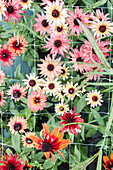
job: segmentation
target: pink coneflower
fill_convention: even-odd
[[[25,120],[23,116],[22,118],[18,116],[13,116],[15,117],[9,119],[11,120],[9,121],[7,126],[11,127],[10,128],[11,134],[14,134],[15,132],[15,136],[19,131],[19,133],[26,132],[24,130],[28,128],[27,125],[27,123],[26,118]]]
[[[26,87],[22,86],[21,88],[19,83],[17,83],[12,86],[9,86],[10,88],[8,92],[6,93],[9,95],[11,95],[11,99],[15,99],[15,101],[19,101],[20,99],[25,97],[27,92],[26,89]]]
[[[35,32],[36,32],[40,31],[40,35],[43,36],[44,36],[47,31],[49,34],[50,30],[50,26],[47,20],[47,16],[43,14],[42,10],[41,13],[41,15],[37,13],[36,14],[38,18],[34,18],[35,21],[37,21],[37,23],[31,27],[34,27]]]
[[[99,20],[105,22],[103,21],[107,21],[111,19],[112,18],[107,17],[109,16],[109,13],[105,14],[103,12],[103,8],[102,10],[101,8],[102,12],[98,9],[96,11],[96,15]],[[95,21],[95,19],[97,18],[93,17]]]
[[[25,53],[26,48],[24,47],[27,47],[28,42],[26,40],[23,35],[22,37],[20,34],[19,39],[19,43],[17,40],[17,35],[16,35],[13,37],[9,38],[8,42],[10,49],[11,52],[12,50],[15,54],[16,55],[22,55],[20,54]]]
[[[81,125],[77,124],[72,124],[68,125],[65,124],[74,123],[81,122],[81,123],[85,121],[80,117],[79,113],[74,113],[76,109],[75,107],[73,111],[66,112],[68,113],[64,112],[64,113],[63,117],[62,115],[60,115],[60,119],[64,121],[60,122],[59,126],[63,125],[67,125],[60,130],[62,131],[60,132],[66,133],[64,132],[68,131],[73,134],[73,133],[77,135],[81,132],[80,127],[81,129]]]
[[[69,10],[69,14],[73,16],[68,16],[70,17],[67,18],[67,22],[69,25],[69,29],[71,30],[71,34],[69,35],[73,35],[76,31],[77,33],[77,37],[79,37],[81,31],[81,33],[83,33],[82,29],[79,24],[77,20],[78,19],[79,20],[84,24],[86,25],[84,26],[87,26],[88,20],[88,16],[86,15],[87,11],[86,13],[82,13],[83,9],[79,9],[79,6],[77,6],[75,10],[75,13],[74,13],[70,11]]]
[[[51,24],[50,27],[51,33],[57,32],[55,33],[59,34],[63,33],[61,34],[66,34],[68,30],[68,28],[67,24],[61,24],[59,27],[58,24],[54,25],[55,24]]]
[[[23,14],[27,12],[22,10],[21,11],[22,7],[20,3],[20,1],[13,0],[9,0],[8,4],[7,2],[5,3],[6,5],[5,17],[5,21],[7,21],[8,23],[10,16],[13,21],[14,19],[14,21],[16,25],[16,21],[20,22],[18,18],[22,18],[24,16],[19,15],[20,13]]]
[[[59,34],[59,35],[55,33],[56,34],[51,34],[51,37],[46,39],[49,40],[45,42],[48,44],[42,47],[45,48],[49,48],[46,50],[50,50],[51,48],[51,50],[50,54],[54,54],[56,57],[57,53],[58,53],[62,55],[64,58],[64,52],[68,53],[67,52],[67,50],[70,49],[70,44],[66,42],[68,42],[72,41],[67,38],[67,34]]]
[[[3,70],[0,69],[0,85],[5,82],[4,81],[3,79],[5,78],[5,74]]]
[[[2,170],[21,170],[24,165],[25,164],[21,164],[23,160],[22,159],[21,157],[18,161],[17,159],[18,157],[17,153],[13,158],[13,154],[11,153],[10,152],[10,156],[9,159],[7,154],[5,154],[6,160],[7,161],[0,161],[0,164],[2,164],[1,163],[5,165],[0,165],[0,170],[1,169]]]
[[[73,67],[75,71],[81,70],[80,71],[81,73],[85,71],[86,71],[86,72],[90,70],[90,67],[87,65],[88,61],[90,60],[90,56],[88,55],[87,54],[83,48],[83,44],[80,48],[80,50],[78,50],[78,48],[73,49],[73,52],[75,53],[70,52],[68,53],[71,57],[74,64],[72,67]],[[82,62],[87,64],[85,64],[80,64],[76,62]]]
[[[39,67],[41,67],[37,70],[41,70],[40,74],[45,77],[49,78],[50,79],[54,79],[54,77],[58,77],[61,72],[61,63],[60,62],[61,58],[56,59],[55,60],[53,55],[51,59],[50,55],[47,55],[47,57],[45,57],[45,60],[41,59],[41,60],[43,63],[42,64],[38,64]]]
[[[85,50],[87,54],[90,58],[90,59],[89,63],[93,63],[92,59],[91,58],[91,53],[92,51],[92,56],[93,60],[94,60],[101,64],[101,62],[97,55],[96,54],[90,43],[86,40],[84,40],[85,45],[84,43]],[[110,42],[108,41],[104,41],[98,40],[97,39],[97,37],[95,37],[95,41],[96,39],[97,41],[96,41],[101,50],[105,56],[106,57],[110,56],[109,55],[109,54],[106,53],[112,51],[109,47]]]
[[[13,65],[15,64],[13,63],[12,59],[16,59],[15,54],[16,53],[11,52],[10,49],[9,44],[8,46],[5,44],[3,44],[3,48],[4,49],[0,48],[0,61],[4,62],[2,64],[3,67],[5,67],[7,63],[8,67],[10,67],[10,64]]]
[[[32,111],[36,111],[37,112],[39,110],[43,110],[46,105],[46,103],[45,103],[47,100],[46,95],[44,95],[42,91],[33,91],[28,97],[28,106]]]
[[[4,91],[2,89],[2,92],[0,88],[0,106],[4,106],[4,102],[5,103],[7,102],[3,99],[6,99],[6,97],[4,97]]]

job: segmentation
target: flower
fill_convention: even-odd
[[[47,38],[48,41],[45,42],[48,43],[44,46],[42,47],[45,48],[49,48],[46,50],[50,50],[51,48],[51,50],[50,54],[54,54],[56,57],[57,53],[58,53],[62,55],[64,58],[64,52],[68,53],[67,52],[67,49],[70,49],[70,44],[66,42],[72,41],[67,38],[67,34],[61,34],[63,33],[59,34],[56,33],[56,31],[53,35],[52,33],[50,38]]]
[[[86,13],[82,13],[83,10],[81,8],[80,10],[78,5],[75,10],[75,13],[74,13],[70,11],[68,13],[73,16],[69,16],[67,19],[67,24],[69,24],[69,30],[71,30],[71,32],[70,36],[73,35],[76,31],[77,33],[77,37],[79,37],[81,31],[81,33],[83,33],[82,29],[77,20],[77,19],[80,20],[84,25],[85,23],[85,25],[87,28],[88,18],[86,14],[87,12]]]
[[[5,8],[5,4],[3,0],[0,0],[0,22],[2,19],[2,15],[6,16],[5,15],[5,11],[6,9]]]
[[[5,78],[5,74],[3,70],[0,69],[0,85],[5,82],[4,81],[3,79]]]
[[[25,164],[22,168],[24,170],[30,170],[28,169],[33,167],[29,164],[28,166],[27,161],[26,159]]]
[[[3,99],[6,99],[6,97],[4,97],[4,91],[2,89],[2,92],[0,88],[0,106],[4,106],[4,102],[5,103],[7,102]]]
[[[16,35],[13,37],[9,38],[8,42],[10,49],[11,52],[12,50],[15,54],[16,55],[22,55],[20,54],[25,53],[26,48],[24,47],[27,47],[27,43],[28,43],[24,37],[25,36],[21,36],[20,34],[19,38],[19,42],[17,39],[17,35]]]
[[[50,26],[47,20],[47,16],[43,14],[42,10],[41,13],[41,15],[37,13],[36,14],[38,18],[34,18],[35,21],[37,21],[37,23],[31,27],[34,27],[35,32],[36,32],[40,31],[40,35],[43,36],[44,36],[47,31],[49,34],[50,30]]]
[[[7,63],[8,67],[10,67],[10,63],[12,65],[14,65],[13,61],[10,59],[16,59],[15,54],[16,53],[11,52],[10,49],[9,44],[8,46],[5,44],[3,44],[3,48],[4,49],[0,48],[0,61],[4,62],[2,64],[3,67],[5,67]]]
[[[7,161],[0,161],[0,163],[4,164],[5,165],[0,165],[0,169],[3,170],[13,170],[11,169],[17,170],[21,170],[21,169],[24,165],[25,164],[21,164],[22,160],[22,158],[20,158],[17,162],[18,155],[16,154],[13,158],[13,154],[11,153],[10,152],[10,157],[9,159],[7,154],[5,154],[6,160]]]
[[[25,97],[27,92],[26,90],[25,92],[26,88],[27,87],[22,86],[21,88],[19,83],[17,83],[12,86],[9,86],[10,88],[8,92],[6,93],[9,95],[11,95],[11,99],[15,99],[15,101],[19,101],[20,99]]]
[[[33,91],[28,97],[28,106],[32,111],[36,111],[37,112],[39,110],[43,110],[46,105],[46,103],[45,103],[47,100],[46,95],[44,95],[42,91],[38,90],[40,91]]]
[[[110,156],[110,161],[108,157],[109,156],[103,156],[103,160],[106,165],[103,164],[104,168],[108,170],[112,170],[113,168],[113,153],[111,153]]]
[[[64,91],[65,87],[61,85],[61,87],[62,88],[58,89],[57,95],[56,93],[56,99],[57,97],[59,101],[62,100],[60,101],[64,101],[65,94]]]
[[[29,128],[27,127],[27,123],[26,118],[25,120],[23,116],[22,118],[18,116],[13,116],[15,117],[9,119],[11,120],[9,121],[7,126],[11,127],[10,128],[11,134],[14,134],[15,132],[15,136],[18,132],[21,133],[25,131],[23,130]]]
[[[41,1],[44,2],[39,5],[42,6],[48,4],[48,2],[52,3],[57,1],[55,0],[43,0]],[[59,0],[59,4],[61,1],[62,0]]]
[[[61,24],[61,26],[58,26],[58,24],[54,25],[55,24],[51,24],[50,27],[52,33],[56,32],[58,34],[62,34],[60,33],[65,34],[67,34],[68,28],[67,24]]]
[[[78,90],[79,87],[77,87],[78,83],[77,82],[74,86],[72,80],[70,83],[68,81],[64,90],[63,90],[65,94],[65,97],[66,95],[69,99],[73,100],[76,94],[76,96],[80,96],[79,95],[80,90],[79,92]]]
[[[26,76],[28,79],[24,79],[21,81],[25,82],[22,84],[28,85],[25,87],[29,88],[29,94],[31,90],[37,90],[39,88],[38,85],[38,76],[36,77],[35,73],[30,73],[30,77],[27,73]]]
[[[61,26],[62,22],[64,24],[65,23],[65,19],[68,15],[67,14],[67,9],[65,8],[63,8],[64,2],[59,3],[59,0],[56,0],[56,3],[55,1],[52,3],[47,1],[47,5],[43,8],[47,11],[45,11],[47,17],[47,21],[51,24],[51,23],[55,25],[57,24],[57,25]]]
[[[22,138],[23,146],[28,148],[33,147],[34,142],[33,141],[30,137],[31,135],[34,136],[35,136],[35,133],[31,132],[26,132],[28,133],[24,133],[26,134],[22,136]]]
[[[55,112],[58,114],[63,114],[65,112],[63,111],[68,111],[69,109],[69,105],[64,104],[62,100],[61,103],[55,105]]]
[[[38,64],[39,67],[41,67],[37,69],[42,71],[40,73],[40,74],[45,77],[49,78],[50,80],[50,78],[53,79],[56,77],[58,77],[61,72],[61,63],[60,62],[61,58],[56,59],[55,60],[53,55],[52,57],[52,59],[48,53],[47,57],[45,57],[45,60],[41,59],[41,60],[43,63],[42,64]]]
[[[84,100],[88,101],[87,104],[91,104],[91,108],[92,106],[93,108],[97,106],[97,105],[101,106],[102,104],[100,103],[104,101],[100,99],[102,99],[102,93],[101,95],[99,90],[97,93],[97,90],[92,90],[92,92],[87,93],[87,98]]]
[[[37,137],[31,136],[32,140],[36,143],[34,146],[36,149],[40,149],[43,153],[44,151],[44,154],[47,160],[48,158],[49,160],[50,154],[52,157],[52,162],[54,161],[55,157],[53,153],[55,150],[58,153],[64,158],[64,155],[58,150],[60,150],[68,146],[71,142],[71,140],[67,139],[63,139],[62,141],[63,135],[62,131],[58,136],[59,130],[61,128],[57,127],[51,132],[51,133],[50,135],[49,128],[46,124],[45,122],[43,125],[43,129],[41,130],[40,135],[41,138]],[[44,135],[44,139],[43,137]]]
[[[6,20],[3,20],[8,22],[10,17],[11,17],[12,21],[13,19],[16,25],[16,21],[20,22],[18,18],[22,18],[24,16],[19,15],[20,13],[23,14],[27,12],[22,10],[21,11],[22,7],[19,1],[11,0],[9,0],[8,4],[6,1],[5,5],[6,4],[5,19]]]
[[[23,8],[24,9],[25,9],[29,8],[30,10],[31,4],[32,2],[33,4],[32,0],[21,0],[21,4]]]
[[[68,79],[69,72],[68,68],[70,67],[66,67],[66,64],[63,64],[62,68],[61,66],[61,72],[62,70],[61,75],[61,76],[63,80]]]
[[[60,114],[60,119],[64,121],[60,122],[59,126],[63,125],[67,125],[66,126],[61,129],[61,132],[65,133],[65,132],[69,130],[69,132],[73,134],[73,133],[77,135],[81,132],[80,127],[81,129],[81,125],[77,124],[72,124],[68,125],[65,124],[74,123],[81,122],[81,123],[85,121],[81,118],[80,117],[79,113],[74,113],[76,109],[75,107],[73,111],[69,111],[67,114],[65,111],[63,116],[61,115]]]
[[[97,20],[97,18],[101,21],[107,21],[111,19],[111,18],[108,17],[109,13],[108,13],[104,15],[103,10],[102,8],[102,13],[98,8],[96,11],[96,16],[97,17],[93,16],[94,20]]]

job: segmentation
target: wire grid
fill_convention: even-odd
[[[94,150],[92,149],[96,148],[96,144],[94,143],[84,143],[84,140],[83,142],[77,143],[78,142],[72,143],[69,145],[69,165],[70,165],[72,161],[71,154],[71,150],[73,146],[77,146],[78,144],[79,148],[81,145],[82,147],[87,146],[89,148],[93,148],[89,151],[92,153],[88,154],[89,157],[94,154]],[[0,156],[3,156],[4,154],[4,146],[9,147],[11,146],[5,145],[4,140],[4,131],[2,119],[2,115],[3,115],[2,111],[0,111],[1,119],[1,132],[2,140],[0,142],[1,147],[2,145],[1,149],[1,153]],[[101,112],[98,113],[105,115],[103,114],[109,114],[110,112],[110,92],[107,93],[109,93],[108,97],[108,101],[106,110]],[[35,35],[34,37],[34,42],[33,44],[29,44],[29,46],[33,46],[34,48],[34,58],[33,56],[34,64],[35,69],[36,67],[35,52],[35,48],[41,45],[36,44],[35,41]],[[47,114],[45,113],[38,114],[36,113],[32,113],[34,117],[34,133],[35,131],[35,126],[36,116],[41,116]],[[111,7],[107,8],[109,7],[101,7],[105,10],[108,10],[108,8],[111,12],[111,17],[112,15],[112,9],[113,11],[112,5]],[[73,44],[74,44],[78,45],[77,44],[81,42],[73,41],[73,36],[72,39],[72,46],[73,48]],[[13,76],[14,68],[12,66],[10,67],[11,73]],[[74,77],[73,76],[73,72],[71,72],[70,79],[71,77],[71,81],[73,81]],[[74,108],[73,107],[73,102],[71,99],[71,107],[70,109]],[[113,45],[111,42],[111,36],[110,38],[110,49]],[[108,77],[110,78],[107,78],[108,81],[111,82],[111,76]],[[34,12],[36,12],[36,10],[34,8],[30,9]],[[81,114],[88,114],[90,113],[81,112]],[[88,170],[93,170],[93,167],[90,167],[91,169],[88,168]],[[101,80],[107,79],[102,77],[101,77]],[[110,146],[105,145],[107,151],[107,148]],[[15,82],[15,79],[12,78],[12,81]],[[8,113],[4,113],[6,114],[10,114],[10,112],[6,112]],[[18,62],[15,62],[16,65],[18,65]],[[82,8],[84,8],[84,6],[79,6]],[[111,51],[110,53],[110,60],[111,58]],[[77,6],[73,6],[71,7],[75,7]],[[45,44],[41,44],[42,46]],[[35,170],[35,168],[32,169]],[[54,114],[56,113],[51,113]],[[18,81],[17,79],[16,81]],[[111,62],[110,63],[111,65]],[[2,68],[2,65],[1,66]]]

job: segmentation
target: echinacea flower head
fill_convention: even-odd
[[[27,12],[22,10],[22,5],[21,7],[20,1],[13,0],[9,0],[8,4],[7,2],[5,3],[6,7],[5,16],[5,20],[3,20],[8,22],[10,17],[11,17],[12,21],[13,19],[16,25],[16,21],[20,22],[18,18],[22,18],[23,16],[19,14],[23,14]]]
[[[65,112],[63,111],[68,111],[69,109],[69,105],[68,105],[64,103],[63,102],[62,100],[61,103],[56,104],[55,107],[55,112],[58,114],[63,114]]]
[[[68,12],[70,15],[67,19],[67,24],[69,24],[69,30],[71,30],[71,34],[70,35],[76,34],[74,33],[76,32],[77,33],[77,37],[79,37],[81,31],[81,33],[83,33],[82,29],[77,20],[77,19],[80,20],[87,28],[88,18],[86,14],[87,13],[82,13],[83,10],[78,8],[80,7],[78,5],[75,10],[75,13],[74,13],[70,11]]]
[[[10,63],[12,65],[14,65],[14,64],[12,59],[16,59],[15,54],[16,53],[11,52],[10,49],[9,44],[8,46],[5,44],[3,44],[3,48],[0,48],[0,60],[2,63],[3,61],[2,66],[5,67],[7,63],[8,67],[10,67]]]
[[[64,65],[61,67],[61,77],[63,80],[68,79],[68,75],[70,74],[68,68],[70,67],[66,67],[66,64],[62,64]]]
[[[6,10],[4,1],[2,0],[0,0],[0,22],[2,19],[2,15],[6,16],[5,15],[5,10]]]
[[[25,164],[22,168],[24,170],[29,170],[29,168],[32,168],[32,165],[28,164],[28,163],[26,159]]]
[[[26,135],[22,135],[22,138],[23,146],[29,148],[33,147],[34,143],[32,139],[30,138],[31,134],[33,136],[35,136],[35,133],[31,132],[27,132],[27,133],[24,134]]]
[[[36,77],[35,73],[30,73],[30,75],[26,74],[26,77],[29,79],[25,79],[21,80],[25,83],[22,84],[26,85],[26,88],[29,88],[29,92],[32,90],[37,90],[38,88],[38,76]]]
[[[52,24],[50,26],[51,33],[57,32],[55,33],[59,34],[63,33],[61,34],[67,34],[68,28],[67,24],[61,24],[59,27],[56,23],[56,25]]]
[[[8,159],[8,155],[6,154],[5,153],[6,161],[0,161],[0,163],[4,164],[2,165],[0,165],[0,169],[3,170],[21,170],[21,169],[24,165],[25,164],[21,164],[23,160],[22,159],[21,157],[18,161],[17,159],[18,157],[17,153],[14,157],[12,153],[10,153],[10,157]]]
[[[0,106],[5,106],[3,105],[7,102],[3,99],[6,99],[6,97],[4,97],[4,91],[0,89]]]
[[[37,69],[42,71],[40,72],[41,76],[42,76],[46,77],[50,79],[55,79],[53,78],[58,77],[61,72],[61,62],[60,64],[61,58],[55,59],[54,60],[54,56],[50,57],[49,53],[46,58],[45,56],[45,60],[41,59],[42,63],[43,64],[38,64],[39,67],[41,67]]]
[[[34,19],[37,23],[32,26],[33,27],[34,27],[35,32],[39,32],[40,30],[40,35],[43,36],[44,36],[47,31],[49,34],[50,30],[50,25],[48,21],[47,20],[47,16],[45,15],[44,14],[41,10],[41,15],[37,13],[36,14],[38,18],[34,18]]]
[[[76,86],[78,86],[78,83],[77,83],[74,85],[72,81],[71,82],[67,82],[67,83],[63,91],[64,91],[66,97],[69,97],[67,98],[73,100],[75,96],[79,96],[79,92],[81,92],[77,89],[80,88]]]
[[[101,106],[102,104],[101,103],[103,102],[102,98],[102,94],[100,94],[100,91],[94,90],[92,90],[92,92],[87,93],[87,98],[85,100],[88,102],[86,103],[92,105],[90,106],[94,108],[95,107],[98,105]]]
[[[6,93],[9,95],[11,95],[11,99],[15,99],[15,101],[19,101],[20,99],[25,97],[27,92],[26,90],[27,88],[23,86],[21,88],[20,85],[21,84],[17,83],[12,86],[9,86],[10,88],[8,92]]]
[[[24,9],[30,8],[28,9],[30,9],[32,2],[33,4],[32,0],[22,0],[20,2],[23,10]]]
[[[62,139],[63,137],[63,133],[61,132],[58,136],[59,130],[61,128],[57,127],[51,132],[51,133],[50,135],[49,128],[45,122],[43,125],[43,129],[41,130],[40,135],[41,138],[37,137],[31,136],[32,139],[35,143],[34,147],[37,149],[42,150],[40,151],[44,152],[44,154],[47,160],[48,160],[51,154],[52,160],[51,162],[53,162],[55,158],[54,154],[53,153],[54,151],[58,153],[64,158],[64,156],[59,150],[63,149],[68,146],[71,142],[71,140],[67,139]]]
[[[23,116],[22,118],[18,116],[13,116],[15,117],[9,119],[11,120],[9,121],[7,126],[11,127],[10,128],[11,134],[14,134],[15,132],[15,135],[18,133],[26,132],[24,130],[28,128],[26,118],[25,120]]]
[[[51,23],[55,25],[57,24],[57,25],[61,26],[62,22],[64,24],[65,23],[65,19],[68,15],[67,14],[67,9],[65,8],[63,8],[64,2],[59,3],[59,0],[56,0],[56,2],[54,1],[53,3],[49,2],[46,3],[48,4],[44,7],[47,18],[47,20],[51,25]]]
[[[67,38],[67,34],[61,34],[63,33],[59,34],[57,34],[56,31],[53,35],[52,33],[50,38],[45,38],[49,41],[45,41],[46,43],[45,47],[44,45],[43,48],[47,48],[48,51],[51,50],[50,53],[50,54],[54,54],[56,57],[57,53],[58,53],[62,55],[64,58],[64,52],[66,52],[67,53],[70,48],[70,44],[68,42],[72,41]]]
[[[30,95],[28,97],[28,107],[33,111],[37,112],[39,110],[43,110],[46,105],[46,100],[47,102],[46,94],[45,96],[41,90],[37,90],[39,91],[32,91]]]
[[[5,78],[5,74],[3,70],[0,69],[0,85],[5,82],[4,81],[3,79]]]
[[[76,108],[74,108],[74,111],[70,111],[66,113],[65,111],[64,114],[65,115],[60,115],[60,119],[64,121],[61,121],[59,125],[59,126],[64,125],[65,125],[67,126],[64,126],[61,130],[61,132],[65,133],[67,131],[71,132],[70,133],[78,135],[78,133],[82,132],[81,131],[80,128],[81,130],[81,125],[77,124],[73,124],[67,125],[65,124],[74,123],[76,123],[81,122],[81,123],[85,121],[80,117],[79,113],[73,113],[75,112]]]
[[[23,52],[24,54],[28,43],[24,37],[25,36],[21,36],[20,34],[19,39],[19,41],[17,41],[17,35],[16,35],[13,37],[9,38],[8,43],[10,48],[10,52],[11,51],[15,53],[15,55],[19,55],[20,56]]]
[[[110,161],[108,157],[109,156],[103,156],[103,160],[105,164],[103,164],[104,168],[108,170],[113,170],[113,153],[111,153],[110,156]]]

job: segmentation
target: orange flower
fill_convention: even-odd
[[[113,170],[113,153],[111,153],[110,157],[110,161],[108,157],[109,156],[103,156],[103,160],[106,165],[103,164],[104,167],[108,170]]]
[[[25,164],[22,169],[25,170],[30,170],[28,169],[33,167],[29,164],[28,166],[27,161],[26,159]]]
[[[33,136],[30,136],[30,137],[35,143],[34,147],[37,149],[43,150],[41,151],[45,153],[44,154],[47,160],[48,159],[49,159],[51,153],[52,159],[51,163],[52,162],[53,162],[55,158],[54,154],[53,153],[55,150],[58,153],[65,159],[64,155],[60,152],[57,150],[60,150],[68,146],[71,142],[71,140],[67,139],[63,139],[62,141],[63,136],[63,132],[61,132],[58,136],[59,130],[61,128],[57,127],[51,132],[51,133],[50,135],[49,128],[45,122],[43,125],[43,128],[40,133],[41,138]]]

